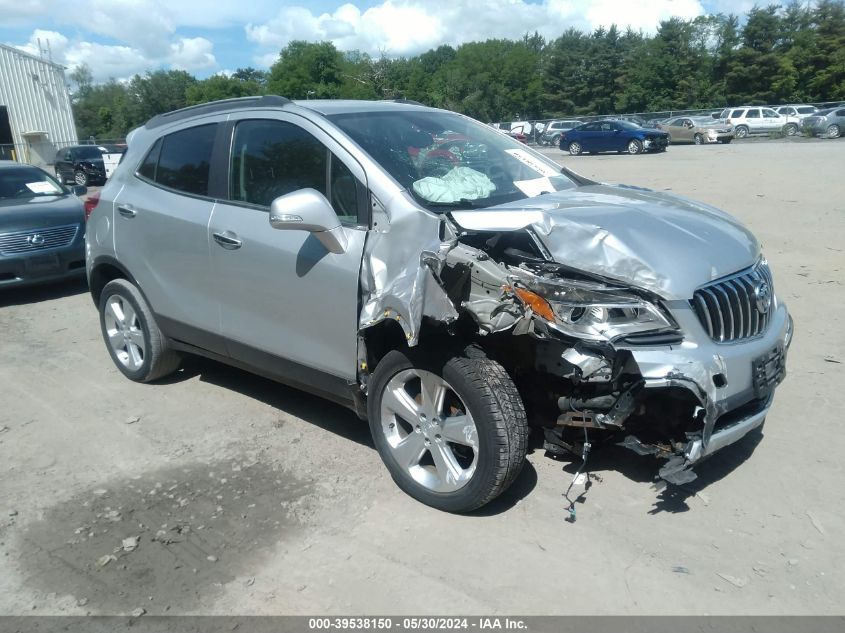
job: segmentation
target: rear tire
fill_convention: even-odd
[[[108,350],[117,368],[128,378],[134,381],[144,383],[156,380],[172,373],[178,369],[181,360],[178,354],[169,349],[166,338],[162,334],[144,297],[134,285],[125,279],[116,279],[105,285],[101,294],[99,305],[101,330]]]
[[[694,135],[694,144],[697,145],[702,145],[704,142],[703,136],[698,133]]]
[[[495,499],[511,485],[523,467],[527,448],[528,427],[522,400],[512,380],[500,364],[488,358],[480,348],[471,346],[458,353],[425,352],[418,349],[389,352],[378,364],[373,375],[368,396],[368,418],[375,446],[396,484],[408,495],[425,504],[444,511],[460,513],[475,510]]]
[[[833,124],[828,127],[826,131],[827,137],[833,139],[841,137],[841,130],[840,126],[836,124]]]
[[[569,153],[573,156],[579,156],[582,152],[582,147],[580,143],[576,141],[572,141],[574,142],[570,142],[568,149]]]

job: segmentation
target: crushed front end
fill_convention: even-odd
[[[785,377],[785,360],[792,336],[792,322],[785,305],[777,300],[767,262],[761,258],[752,266],[700,286],[689,299],[667,298],[652,290],[574,269],[553,261],[536,231],[474,231],[459,229],[438,276],[443,288],[460,316],[450,327],[469,336],[478,336],[486,350],[507,368],[521,393],[532,424],[542,428],[546,451],[581,453],[577,443],[588,433],[616,442],[642,455],[653,455],[663,460],[658,475],[668,482],[678,484],[696,479],[691,466],[762,425],[772,402],[774,389]]]

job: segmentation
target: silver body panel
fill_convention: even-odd
[[[460,211],[451,214],[460,227],[473,230],[516,230],[531,226],[556,262],[654,292],[666,299],[690,299],[699,286],[752,265],[759,257],[759,244],[747,228],[727,214],[715,208],[674,195],[621,186],[591,185],[568,191],[547,194],[528,200],[498,206],[489,210]]]

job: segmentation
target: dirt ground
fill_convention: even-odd
[[[797,327],[785,382],[779,389],[761,441],[746,439],[698,467],[699,480],[683,488],[655,489],[656,462],[615,447],[593,453],[590,470],[600,476],[579,506],[576,523],[567,523],[563,494],[574,469],[535,450],[511,492],[475,516],[452,516],[427,508],[399,492],[380,463],[364,423],[342,408],[225,366],[193,358],[165,384],[139,385],[124,379],[111,362],[100,335],[97,313],[82,283],[0,293],[0,614],[118,614],[143,609],[149,614],[499,614],[841,614],[845,609],[845,434],[841,431],[845,397],[845,341],[843,269],[845,262],[845,141],[800,143],[737,143],[730,146],[674,147],[657,156],[568,157],[555,150],[546,151],[585,176],[685,194],[733,212],[757,232],[774,271],[778,295],[789,304]]]

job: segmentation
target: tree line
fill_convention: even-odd
[[[185,71],[157,71],[135,76],[127,82],[93,83],[90,69],[83,66],[72,71],[74,113],[80,138],[118,139],[156,114],[213,100],[273,93],[291,98],[409,99],[466,114],[485,122],[602,114],[724,107],[734,105],[845,100],[845,3],[841,0],[821,0],[813,4],[797,3],[752,8],[742,21],[735,15],[703,15],[687,21],[675,17],[661,22],[653,35],[613,26],[588,33],[571,28],[549,42],[536,33],[517,40],[492,39],[455,46],[443,45],[414,57],[373,56],[357,51],[339,51],[332,43],[295,41],[284,47],[269,72],[243,67],[230,76],[216,75],[200,81]]]

